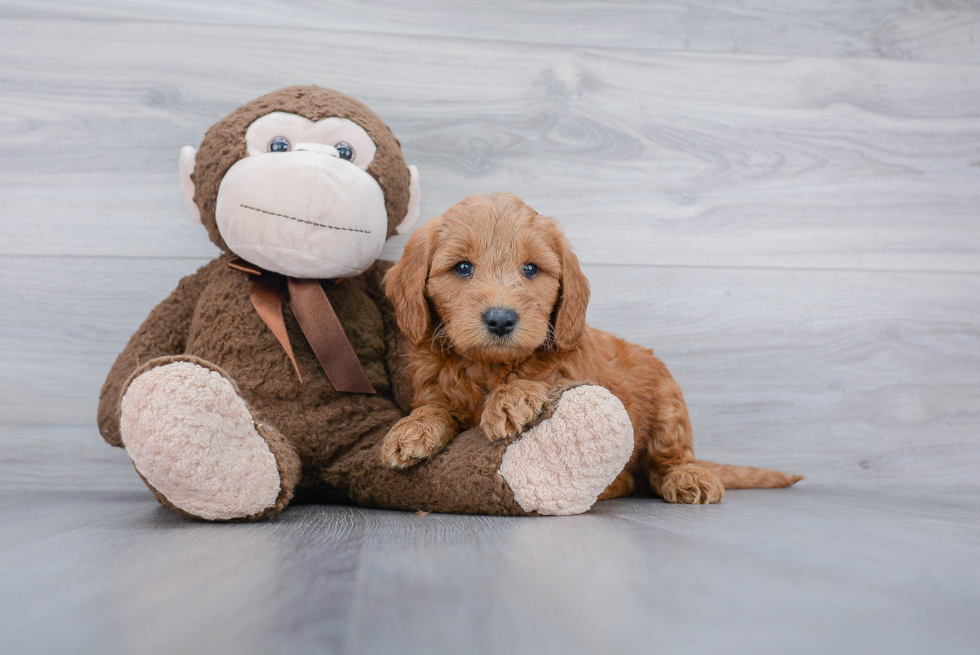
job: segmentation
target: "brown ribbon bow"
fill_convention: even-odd
[[[240,258],[229,262],[230,268],[248,274],[250,297],[255,310],[277,338],[292,363],[301,382],[302,378],[287,333],[282,311],[282,281],[285,279],[291,309],[300,327],[332,385],[337,391],[370,394],[376,393],[342,327],[319,280],[292,278],[258,268]]]

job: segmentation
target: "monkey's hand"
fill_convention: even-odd
[[[381,445],[381,455],[383,462],[391,468],[406,469],[441,451],[457,433],[457,423],[447,411],[439,408],[425,406],[416,409],[408,416],[397,422],[385,437]]]
[[[480,426],[489,439],[494,441],[522,433],[532,421],[539,416],[548,399],[551,386],[545,382],[526,380],[517,380],[499,386],[488,395],[484,405]]]

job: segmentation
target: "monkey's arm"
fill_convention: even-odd
[[[113,446],[122,446],[119,425],[119,412],[122,389],[134,371],[142,364],[157,357],[183,354],[191,320],[197,302],[207,282],[208,274],[218,261],[227,266],[226,258],[222,258],[203,267],[195,273],[182,279],[175,290],[151,312],[117,358],[101,390],[98,412],[98,423],[100,432],[106,441]]]
[[[391,261],[379,260],[369,269],[367,290],[382,314],[385,329],[386,363],[391,381],[392,395],[395,402],[406,414],[412,411],[414,393],[408,366],[408,359],[411,345],[398,327],[394,307],[383,291],[382,280],[386,271],[394,265]]]

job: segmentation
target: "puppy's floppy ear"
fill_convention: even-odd
[[[559,228],[555,226],[552,232],[558,254],[561,260],[560,289],[553,316],[554,334],[554,348],[562,352],[575,348],[583,339],[586,328],[586,314],[590,296],[590,289],[588,280],[582,271],[577,257],[571,250],[569,243]]]
[[[432,250],[429,236],[435,219],[416,230],[407,242],[402,257],[386,274],[384,280],[385,290],[395,309],[398,325],[410,342],[416,346],[421,345],[431,331],[431,323],[429,307],[425,294],[425,286],[431,264]]]

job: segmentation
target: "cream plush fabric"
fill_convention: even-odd
[[[337,156],[335,148],[329,147],[329,151],[297,150],[286,154],[268,153],[245,157],[231,167],[221,182],[217,199],[216,218],[219,231],[231,251],[262,268],[296,278],[326,279],[359,275],[378,258],[387,236],[388,222],[383,191],[371,175]]]
[[[511,444],[504,453],[499,472],[513,491],[515,499],[524,511],[548,515],[566,515],[583,513],[591,508],[598,496],[625,466],[631,456],[634,444],[632,425],[623,404],[604,387],[585,385],[564,392],[552,416],[530,430],[519,440]]]
[[[257,432],[250,412],[229,381],[216,372],[190,362],[176,362],[148,370],[135,379],[124,394],[121,407],[121,430],[123,442],[139,473],[175,506],[196,516],[211,520],[227,520],[254,515],[274,505],[280,492],[280,478],[276,461],[266,442]]]

